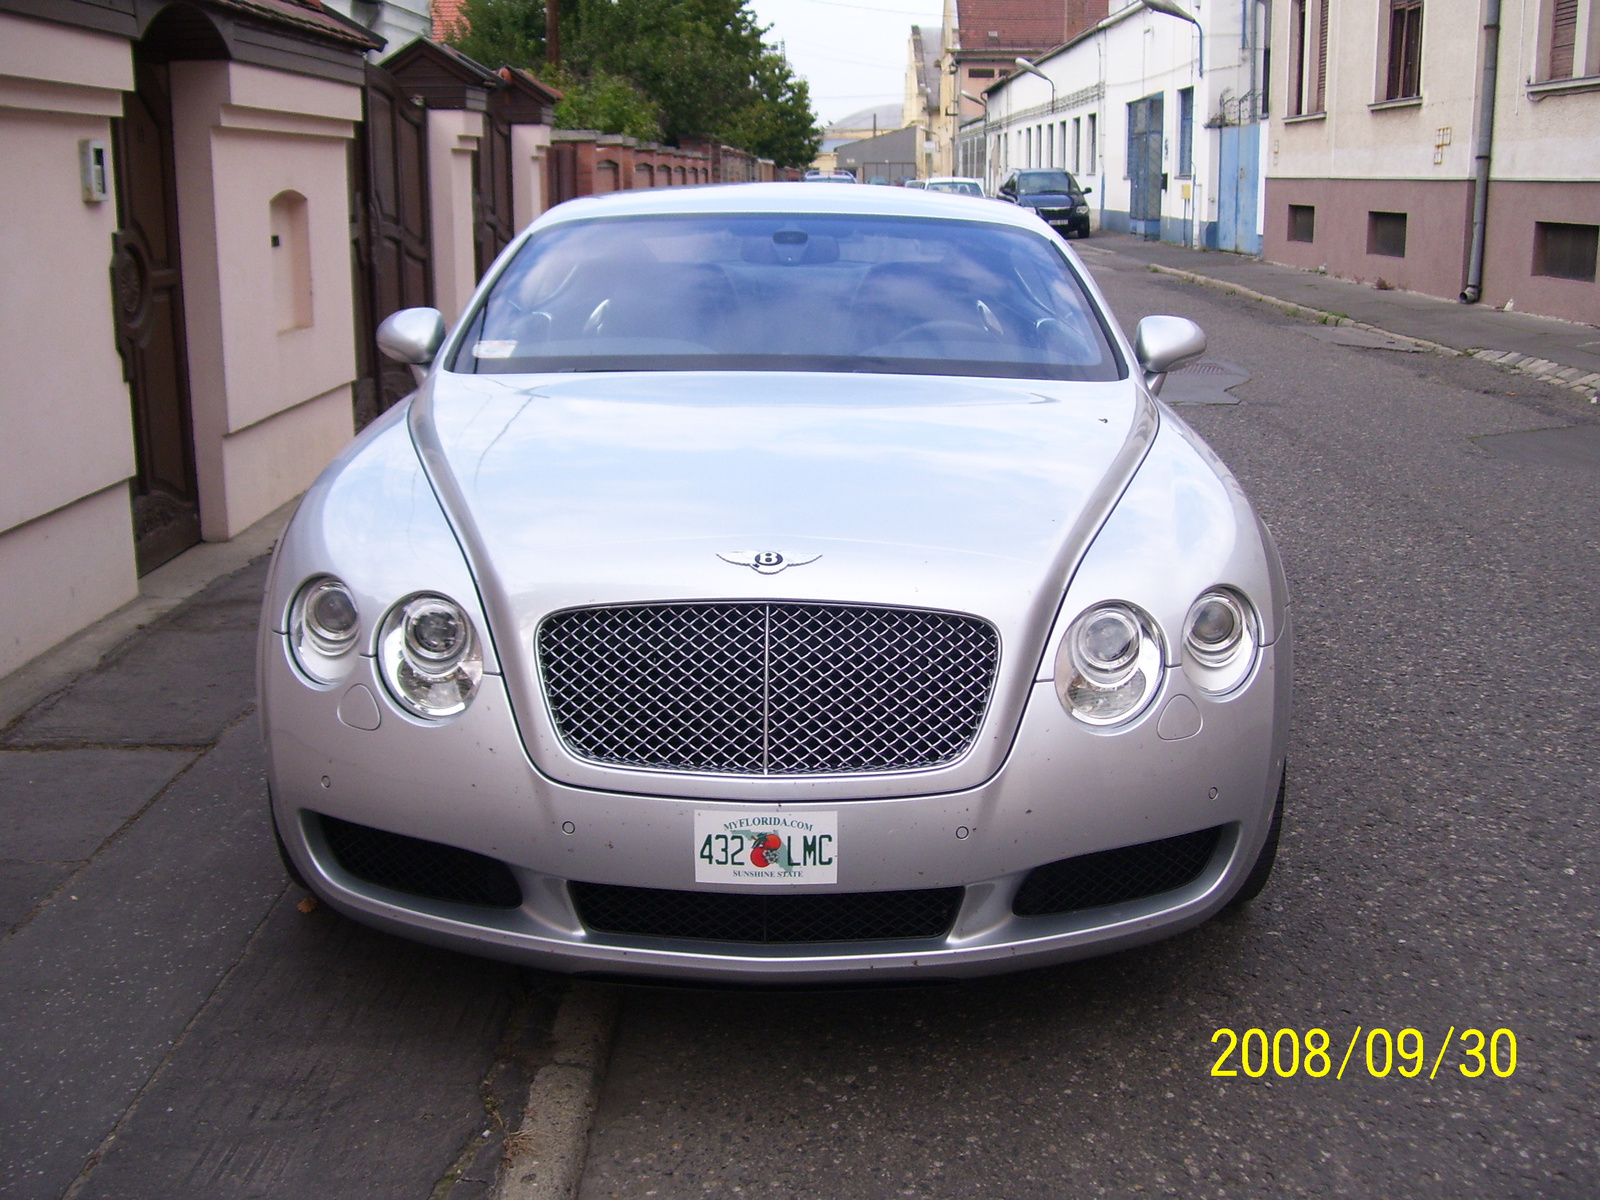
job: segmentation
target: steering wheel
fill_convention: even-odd
[[[1059,346],[1064,344],[1069,357],[1091,362],[1096,355],[1095,347],[1081,332],[1055,317],[1045,317],[1035,322],[1035,329],[1043,348],[1049,348],[1052,342]]]
[[[993,341],[993,333],[987,328],[952,319],[942,319],[924,322],[902,331],[882,344],[889,345],[916,340],[940,340]]]

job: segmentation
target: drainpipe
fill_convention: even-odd
[[[1460,302],[1477,303],[1482,294],[1485,240],[1497,79],[1497,65],[1500,29],[1501,0],[1486,0],[1483,42],[1483,64],[1479,110],[1479,125],[1476,152],[1471,245],[1466,286],[1460,294]]]

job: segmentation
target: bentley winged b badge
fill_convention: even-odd
[[[805,565],[817,560],[822,555],[816,554],[804,558],[788,557],[775,551],[748,551],[718,552],[717,557],[733,565],[747,566],[758,573],[768,575],[779,573],[789,567]]]

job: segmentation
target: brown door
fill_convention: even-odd
[[[515,233],[512,192],[511,157],[511,125],[497,118],[491,99],[491,111],[485,114],[484,135],[475,154],[476,179],[474,192],[476,260],[477,275],[481,277]]]
[[[377,324],[398,309],[433,305],[429,228],[426,111],[403,94],[387,71],[368,64],[364,94],[364,120],[353,148],[351,213],[357,344],[356,424],[359,428],[415,389],[410,368],[381,356],[375,344]]]
[[[123,117],[113,121],[118,222],[111,270],[118,345],[132,398],[137,471],[132,498],[137,568],[144,575],[201,539],[181,286],[169,83],[166,65],[136,62],[134,92],[124,93]]]

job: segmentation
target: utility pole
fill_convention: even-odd
[[[547,63],[552,67],[560,67],[559,0],[545,0],[546,14],[546,35]]]

